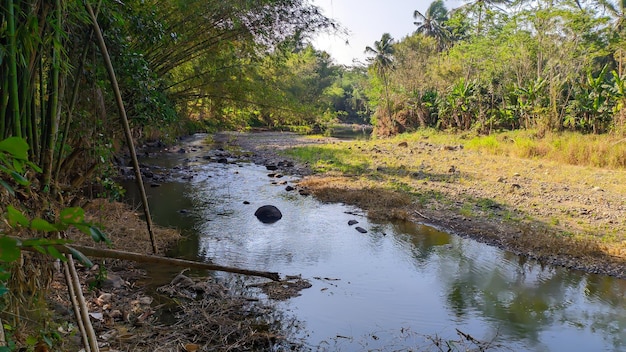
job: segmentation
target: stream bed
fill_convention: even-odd
[[[458,341],[456,346],[473,346],[467,336],[483,341],[493,341],[494,350],[533,351],[626,351],[626,280],[590,274],[544,265],[481,243],[445,233],[425,225],[405,222],[389,223],[371,223],[360,209],[342,204],[326,204],[284,188],[298,181],[294,176],[268,177],[269,171],[263,166],[232,159],[222,162],[208,161],[209,147],[202,145],[202,135],[191,140],[187,153],[167,153],[142,159],[144,165],[173,171],[172,177],[155,187],[146,186],[153,220],[157,224],[179,228],[189,237],[174,251],[176,256],[191,259],[210,260],[217,264],[266,271],[276,271],[283,275],[300,275],[311,282],[312,287],[302,291],[300,296],[276,303],[277,308],[301,322],[296,336],[314,350],[349,351],[374,350],[438,350],[433,341]],[[266,204],[276,205],[283,214],[282,220],[272,224],[261,223],[254,216],[255,209]],[[129,187],[127,195],[130,202],[140,203],[133,187]],[[356,226],[366,229],[367,233],[357,231]],[[356,220],[359,224],[349,225],[349,220]]]

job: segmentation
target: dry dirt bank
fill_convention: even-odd
[[[296,146],[329,143],[350,143],[342,146],[355,149],[369,158],[369,169],[358,175],[347,175],[339,173],[314,174],[308,165],[297,165],[292,171],[307,176],[299,185],[307,188],[322,200],[352,203],[360,206],[374,215],[385,214],[431,225],[462,236],[468,236],[547,263],[626,278],[626,195],[625,191],[626,172],[559,164],[545,161],[498,156],[467,149],[461,146],[437,145],[425,139],[414,141],[383,140],[372,142],[343,142],[330,138],[312,138],[299,136],[291,133],[262,132],[258,133],[225,133],[216,135],[214,140],[253,152],[255,161],[261,163],[275,163],[286,158],[280,151]],[[387,194],[389,202],[377,202],[368,198],[367,194],[380,198]],[[401,185],[395,192],[390,190],[389,184]]]

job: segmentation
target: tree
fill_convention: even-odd
[[[336,27],[335,23],[322,15],[318,8],[303,0],[271,0],[249,1],[193,0],[183,1],[131,0],[126,4],[132,4],[129,30],[137,34],[130,45],[134,51],[141,52],[147,64],[159,77],[167,79],[166,92],[184,110],[196,108],[199,114],[218,120],[223,109],[240,108],[243,102],[248,105],[261,104],[267,102],[254,96],[259,86],[249,81],[256,75],[255,68],[266,64],[265,58],[270,55],[288,55],[296,49],[302,49],[302,45],[313,32]]]
[[[482,32],[483,20],[483,16],[488,13],[494,9],[502,11],[502,9],[498,6],[504,5],[508,5],[512,4],[513,0],[473,0],[464,5],[463,7],[470,12],[475,12],[477,16],[476,23],[476,35],[478,35]]]
[[[623,74],[623,68],[624,54],[626,43],[625,33],[626,25],[626,0],[616,0],[615,2],[608,0],[597,0],[597,3],[607,12],[609,16],[613,18],[612,28],[614,37],[612,38],[615,46],[616,46],[615,53],[615,57],[618,67],[617,71],[620,76]]]
[[[436,38],[439,46],[439,50],[442,50],[451,39],[451,33],[445,23],[448,19],[448,11],[443,1],[444,0],[435,0],[430,5],[424,14],[415,9],[413,16],[417,21],[413,23],[417,26],[416,33],[419,33]]]
[[[365,53],[373,55],[373,57],[368,58],[368,60],[374,69],[379,78],[381,78],[384,87],[387,109],[388,118],[391,120],[392,126],[395,130],[395,121],[393,118],[389,90],[389,74],[394,68],[394,46],[393,48],[394,40],[389,33],[384,33],[379,41],[375,41],[374,47],[366,46]]]

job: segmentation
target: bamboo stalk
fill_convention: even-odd
[[[49,191],[52,175],[54,152],[54,147],[56,140],[56,136],[58,132],[58,121],[60,114],[61,81],[60,77],[61,69],[61,49],[62,9],[60,0],[55,0],[55,17],[57,21],[54,31],[52,62],[50,77],[51,82],[49,104],[49,110],[47,115],[48,123],[48,129],[43,133],[47,133],[46,138],[46,144],[42,146],[44,151],[43,168],[43,181],[41,186],[44,191]]]
[[[91,6],[88,1],[85,1],[85,6],[91,19],[94,31],[96,35],[98,44],[106,66],[115,96],[120,117],[122,123],[132,162],[135,174],[135,178],[140,192],[144,213],[153,251],[156,255],[158,251],[152,227],[152,221],[150,213],[149,206],[136,153],[130,128],[117,80],[115,74],[102,33],[98,24],[97,19]]]
[[[0,98],[0,139],[4,139],[7,135],[6,127],[5,120],[9,103],[9,94],[2,94]],[[0,77],[2,77],[2,89],[3,93],[8,91],[9,83],[5,78],[4,74],[0,74]]]
[[[63,146],[67,143],[70,127],[73,116],[73,112],[75,107],[80,86],[80,79],[87,56],[89,52],[89,45],[84,45],[79,65],[75,71],[74,85],[71,94],[66,116],[64,123],[64,127],[62,135],[60,145]],[[58,182],[60,172],[62,167],[64,155],[64,148],[59,148],[54,175],[55,182]],[[102,0],[100,0],[95,10],[95,16],[97,19]],[[91,42],[93,34],[93,30],[92,28],[87,36],[87,42]]]
[[[19,93],[18,86],[17,63],[17,45],[16,40],[15,5],[13,0],[7,0],[7,8],[8,14],[7,19],[7,32],[8,42],[9,86],[9,92],[10,98],[11,120],[13,123],[13,135],[21,138],[21,126],[19,106]]]

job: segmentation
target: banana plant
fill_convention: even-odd
[[[538,77],[536,80],[529,83],[525,87],[517,86],[513,92],[517,99],[517,109],[520,115],[524,127],[528,129],[537,116],[536,112],[541,108],[541,97],[545,95],[544,89],[548,82],[546,79]]]
[[[613,85],[609,89],[615,102],[612,111],[614,118],[613,124],[615,129],[624,132],[626,127],[626,80],[622,75],[621,77],[617,71],[614,70],[611,72]]]
[[[442,102],[444,105],[440,111],[440,115],[442,119],[446,119],[449,121],[445,125],[465,130],[469,130],[476,115],[476,84],[461,77],[450,89],[450,91]]]
[[[615,95],[611,92],[612,87],[607,79],[607,67],[606,64],[596,77],[589,71],[585,82],[575,89],[574,98],[568,105],[568,115],[565,121],[565,127],[578,128],[586,132],[600,133],[605,131],[611,122],[614,110],[615,101]]]

